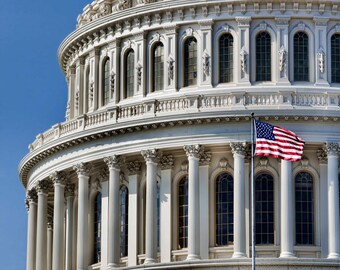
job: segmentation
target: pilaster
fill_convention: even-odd
[[[329,86],[327,71],[328,73],[327,64],[327,56],[326,52],[329,53],[331,51],[327,52],[327,32],[328,18],[320,17],[316,17],[314,18],[315,28],[315,54],[316,52],[315,60],[316,58],[315,64],[316,62],[315,70],[316,72],[315,85],[320,86]],[[313,42],[312,40],[309,42]]]
[[[146,60],[146,33],[142,32],[138,34],[134,35],[136,47],[135,56],[135,70],[136,68],[135,75],[136,73],[135,80],[135,92],[134,97],[139,96],[146,96],[146,77],[147,73]]]
[[[250,48],[249,41],[250,37],[250,33],[249,33],[251,17],[236,17],[236,20],[238,24],[238,30],[239,46],[236,51],[237,58],[237,62],[236,67],[240,67],[237,73],[238,75],[238,83],[241,84],[246,85],[250,85],[250,75],[249,77],[250,71],[250,65],[249,60]]]
[[[205,20],[203,21],[199,21],[202,41],[201,46],[201,53],[200,51],[201,58],[201,68],[198,67],[198,70],[201,70],[202,72],[200,75],[201,80],[199,84],[203,87],[211,87],[212,85],[212,65],[213,67],[212,58],[213,60],[212,53],[212,38],[213,20]],[[199,63],[200,61],[198,61],[198,65]]]
[[[176,61],[177,59],[177,27],[173,25],[170,26],[164,27],[163,28],[165,33],[165,37],[166,41],[164,45],[164,55],[165,67],[164,72],[165,70],[165,75],[164,77],[166,82],[165,91],[173,91],[173,92],[177,90],[177,80],[178,72],[177,68],[178,66]]]
[[[277,35],[276,49],[278,53],[276,57],[278,57],[277,61],[278,65],[278,67],[274,69],[277,71],[276,77],[277,75],[277,84],[282,85],[290,85],[290,83],[288,77],[289,72],[288,71],[289,66],[288,62],[289,46],[289,32],[288,34],[290,17],[277,17],[275,18],[277,29],[276,33]]]

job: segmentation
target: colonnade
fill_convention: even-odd
[[[74,217],[74,199],[75,185],[69,182],[65,172],[53,172],[48,179],[44,179],[38,182],[36,187],[27,191],[28,219],[27,258],[27,270],[83,270],[87,269],[90,262],[88,217],[89,209],[89,183],[91,172],[91,163],[79,163],[72,168],[78,176],[77,193],[78,198],[77,217],[77,223]],[[201,209],[202,197],[208,198],[208,191],[203,188],[209,179],[209,174],[203,170],[210,161],[210,157],[201,145],[185,145],[184,150],[188,159],[188,239],[187,260],[209,259],[209,243],[203,234],[208,234],[207,220],[201,219],[202,211],[208,216],[209,208]],[[174,163],[172,155],[163,155],[159,149],[149,149],[141,152],[146,164],[146,198],[145,231],[145,264],[152,264],[158,262],[157,253],[157,180],[157,169],[161,168],[162,185],[160,189],[161,194],[171,195],[172,168]],[[119,191],[121,166],[125,165],[129,171],[129,189],[138,191],[138,177],[141,167],[141,162],[126,162],[122,156],[112,155],[103,159],[109,171],[108,182],[108,201],[107,250],[101,250],[107,253],[107,263],[108,269],[120,267],[120,240]],[[247,258],[246,241],[246,191],[245,158],[247,151],[246,143],[233,141],[230,145],[234,160],[234,233],[233,258]],[[338,153],[340,148],[338,143],[327,143],[324,148],[327,155],[328,207],[328,259],[340,259],[340,246],[339,187],[338,183],[339,167]],[[282,160],[280,181],[281,215],[280,258],[294,258],[294,219],[293,196],[294,192],[291,162]],[[170,262],[172,249],[171,238],[171,204],[161,205],[161,224],[169,223],[161,236],[161,262]],[[137,220],[132,218],[137,215],[137,197],[131,198],[133,207],[129,207],[129,211],[136,211],[129,214],[129,225],[128,234],[136,244],[128,246],[128,266],[137,265],[138,250],[137,245]],[[54,190],[53,242],[47,229],[48,207],[48,193]],[[53,257],[49,259],[49,246]],[[76,246],[74,243],[76,231]]]

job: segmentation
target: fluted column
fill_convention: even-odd
[[[114,155],[109,157],[104,158],[104,162],[107,164],[109,171],[109,196],[108,203],[109,207],[108,220],[108,249],[107,253],[108,259],[108,269],[119,267],[120,261],[120,227],[119,229],[120,221],[119,205],[120,206],[119,196],[120,168],[122,161],[121,157],[117,155]]]
[[[54,237],[53,236],[53,218],[52,216],[48,216],[47,227],[47,270],[52,270],[52,260],[53,241]]]
[[[47,199],[48,191],[52,185],[49,180],[40,180],[37,185],[38,195],[38,202],[37,225],[37,240],[36,245],[37,243],[36,250],[36,270],[47,270]]]
[[[199,214],[199,160],[201,155],[203,151],[203,146],[199,145],[185,145],[184,149],[188,157],[189,166],[188,185],[188,251],[187,260],[196,260],[200,259],[200,230],[199,221],[200,223]]]
[[[163,155],[160,161],[161,173],[160,194],[161,198],[160,209],[160,255],[161,263],[166,263],[171,262],[172,232],[172,217],[171,213],[172,208],[171,207],[172,203],[171,192],[171,187],[172,173],[174,165],[174,157],[171,155]]]
[[[144,150],[141,152],[146,162],[146,225],[146,252],[145,264],[155,263],[157,259],[157,164],[160,157],[162,153],[157,149],[152,149],[150,150]]]
[[[129,183],[128,216],[128,266],[133,266],[137,265],[138,247],[138,230],[140,229],[140,225],[141,221],[138,217],[139,189],[140,176],[142,163],[137,160],[136,161],[132,161],[126,164],[127,169],[129,173],[128,180],[129,178]]]
[[[65,256],[65,270],[72,270],[72,258],[74,254],[73,253],[72,249],[73,231],[73,217],[74,197],[74,184],[67,184],[65,188],[66,206],[66,235]]]
[[[38,198],[37,196],[37,192],[35,188],[31,188],[33,189],[27,191],[26,204],[28,212],[28,222],[27,243],[27,248],[26,269],[29,270],[35,270],[36,243],[37,221],[37,202]]]
[[[339,161],[338,157],[338,153],[340,149],[339,144],[331,142],[326,144],[325,146],[327,153],[328,191],[328,222],[329,248],[328,259],[340,259],[340,242],[339,209],[339,200],[338,169],[338,165]]]
[[[245,226],[245,174],[244,176],[245,163],[244,161],[246,149],[246,143],[242,142],[237,142],[229,144],[232,150],[234,160],[234,249],[233,258],[241,258],[246,257],[246,241],[245,237],[246,233]]]
[[[65,212],[64,193],[66,176],[66,172],[55,172],[50,175],[50,179],[54,182],[54,203],[53,236],[53,255],[52,270],[63,270],[64,262],[64,222]]]
[[[281,163],[281,251],[280,258],[289,258],[294,257],[294,225],[293,196],[293,191],[292,168],[292,162],[290,161],[282,160]]]
[[[77,236],[77,270],[87,270],[88,266],[86,255],[87,255],[88,243],[88,215],[89,197],[88,199],[89,191],[89,187],[90,169],[91,167],[89,163],[80,163],[73,167],[76,172],[78,176],[78,213]]]

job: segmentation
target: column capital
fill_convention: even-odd
[[[49,177],[50,179],[53,183],[55,185],[59,184],[65,186],[66,182],[67,174],[63,171],[56,171],[52,173],[51,173]]]
[[[108,167],[110,169],[115,168],[113,169],[118,169],[122,166],[123,162],[123,158],[119,155],[113,155],[111,156],[106,157],[105,156],[104,161]]]
[[[68,197],[73,197],[75,192],[75,184],[73,184],[67,183],[65,187],[65,195],[66,199]]]
[[[239,27],[248,27],[249,29],[250,25],[251,17],[247,17],[246,16],[242,17],[237,17],[235,18],[237,22]]]
[[[47,219],[47,225],[48,229],[53,229],[53,216],[48,216]]]
[[[319,161],[320,164],[326,164],[327,162],[327,153],[326,149],[320,149],[318,150],[317,151],[317,157]]]
[[[173,169],[174,167],[174,159],[173,155],[166,155],[162,156],[162,157],[160,161],[160,164],[161,170]]]
[[[332,156],[336,155],[337,156],[340,149],[339,143],[333,142],[327,142],[324,147],[326,152],[327,152],[327,156]]]
[[[89,184],[89,188],[93,191],[97,192],[101,191],[101,183],[99,179],[94,179],[92,180],[91,180]]]
[[[38,192],[38,194],[41,193],[47,194],[50,189],[51,189],[52,185],[51,181],[47,179],[43,179],[43,180],[38,181],[36,188]]]
[[[37,204],[38,198],[37,194],[37,190],[35,188],[31,188],[33,189],[28,190],[26,196],[25,204],[27,209],[28,212],[29,210],[30,204]]]
[[[202,154],[204,151],[204,147],[202,145],[196,144],[198,145],[185,145],[183,148],[186,153],[187,156],[190,157],[200,158]]]
[[[132,175],[139,174],[141,170],[141,165],[143,164],[139,161],[138,160],[134,161],[131,161],[127,163],[127,169],[129,173],[129,175]]]
[[[202,151],[202,153],[200,157],[200,161],[199,161],[201,166],[209,165],[211,160],[212,153],[208,151]]]
[[[288,27],[289,26],[289,22],[291,18],[289,17],[275,17],[276,25],[279,26],[284,26]]]
[[[109,176],[109,171],[108,167],[105,167],[101,169],[99,173],[99,180],[102,182],[104,182],[108,180]]]
[[[88,176],[90,175],[91,168],[93,166],[89,163],[86,163],[82,162],[81,163],[74,165],[73,168],[76,172],[79,177],[81,175]]]
[[[230,146],[232,150],[233,155],[237,154],[245,156],[247,148],[247,146],[245,142],[232,142],[231,141]]]
[[[160,158],[161,158],[162,154],[162,152],[158,149],[150,149],[146,150],[142,150],[141,153],[147,163],[148,162],[158,163]]]

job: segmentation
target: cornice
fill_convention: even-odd
[[[279,16],[274,11],[279,11],[282,16],[287,16],[298,17],[300,13],[304,19],[307,14],[311,18],[324,16],[324,17],[337,19],[339,0],[320,3],[321,2],[313,0],[307,2],[300,0],[288,0],[283,2],[278,0],[270,1],[265,5],[261,5],[261,1],[226,1],[180,0],[176,1],[144,1],[145,3],[131,7],[127,7],[117,12],[108,12],[104,5],[102,9],[97,3],[97,8],[84,7],[85,12],[78,19],[90,14],[92,17],[88,19],[88,22],[80,26],[73,32],[65,38],[58,50],[58,58],[60,66],[65,74],[71,59],[76,58],[86,47],[101,44],[101,40],[105,40],[109,37],[116,38],[121,38],[123,34],[128,36],[133,29],[139,30],[143,25],[143,30],[162,28],[170,23],[176,26],[187,22],[196,23],[200,21],[208,20],[235,19],[235,17],[244,18],[266,17],[270,16],[274,19]],[[112,3],[107,3],[108,6],[114,5],[118,2],[112,1]]]
[[[105,138],[118,136],[126,134],[158,129],[165,128],[170,128],[196,125],[197,124],[210,124],[212,123],[225,124],[232,122],[238,122],[242,123],[250,121],[250,114],[246,111],[241,112],[236,110],[225,112],[217,112],[213,114],[200,113],[181,115],[174,117],[155,117],[143,120],[135,120],[128,123],[117,123],[114,127],[110,124],[105,125],[89,130],[83,130],[49,142],[26,155],[19,165],[19,175],[22,183],[26,188],[27,182],[28,174],[31,169],[42,160],[59,152],[77,145]],[[305,122],[309,121],[318,122],[334,122],[339,121],[339,117],[333,116],[313,116],[314,111],[305,112],[298,116],[296,111],[269,111],[265,112],[260,110],[253,110],[256,116],[263,121],[281,121],[279,122],[290,121],[296,122],[301,121]]]

